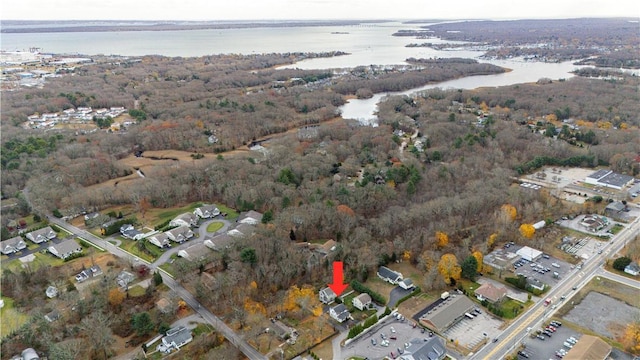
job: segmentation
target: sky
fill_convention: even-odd
[[[270,20],[351,19],[512,19],[535,18],[618,17],[640,17],[640,3],[636,0],[459,0],[455,1],[439,0],[78,0],[7,0],[0,3],[0,19],[5,20]]]

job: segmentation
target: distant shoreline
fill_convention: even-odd
[[[174,22],[160,21],[3,21],[0,33],[48,33],[71,32],[116,32],[139,31],[174,31],[197,30],[223,29],[264,28],[302,27],[319,26],[350,26],[388,22],[392,20],[332,20],[328,21],[303,21],[243,22],[196,22],[180,21]]]

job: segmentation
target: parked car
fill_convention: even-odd
[[[373,346],[377,345],[377,343],[375,339],[376,338],[371,338],[371,342]]]
[[[540,335],[536,335],[537,338],[544,341],[546,338],[544,336]]]

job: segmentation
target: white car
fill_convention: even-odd
[[[396,333],[396,329],[395,331],[394,327],[390,327],[391,334],[392,333]]]

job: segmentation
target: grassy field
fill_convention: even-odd
[[[151,262],[155,261],[156,258],[161,255],[152,255],[154,252],[150,254],[139,249],[137,241],[129,240],[122,240],[120,247],[130,253],[146,261]],[[149,243],[148,241],[145,241],[145,248],[153,251],[152,247],[154,247],[160,252],[162,251],[154,245]]]
[[[13,299],[6,297],[1,297],[4,302],[4,306],[0,310],[0,317],[2,320],[0,326],[0,338],[2,338],[13,331],[19,328],[22,324],[26,323],[29,318],[29,316],[18,311],[15,308]]]
[[[216,221],[214,221],[207,226],[206,231],[210,233],[212,233],[220,229],[224,226],[224,223]]]
[[[128,289],[128,292],[129,296],[134,297],[144,296],[146,289],[139,285],[136,285]]]

